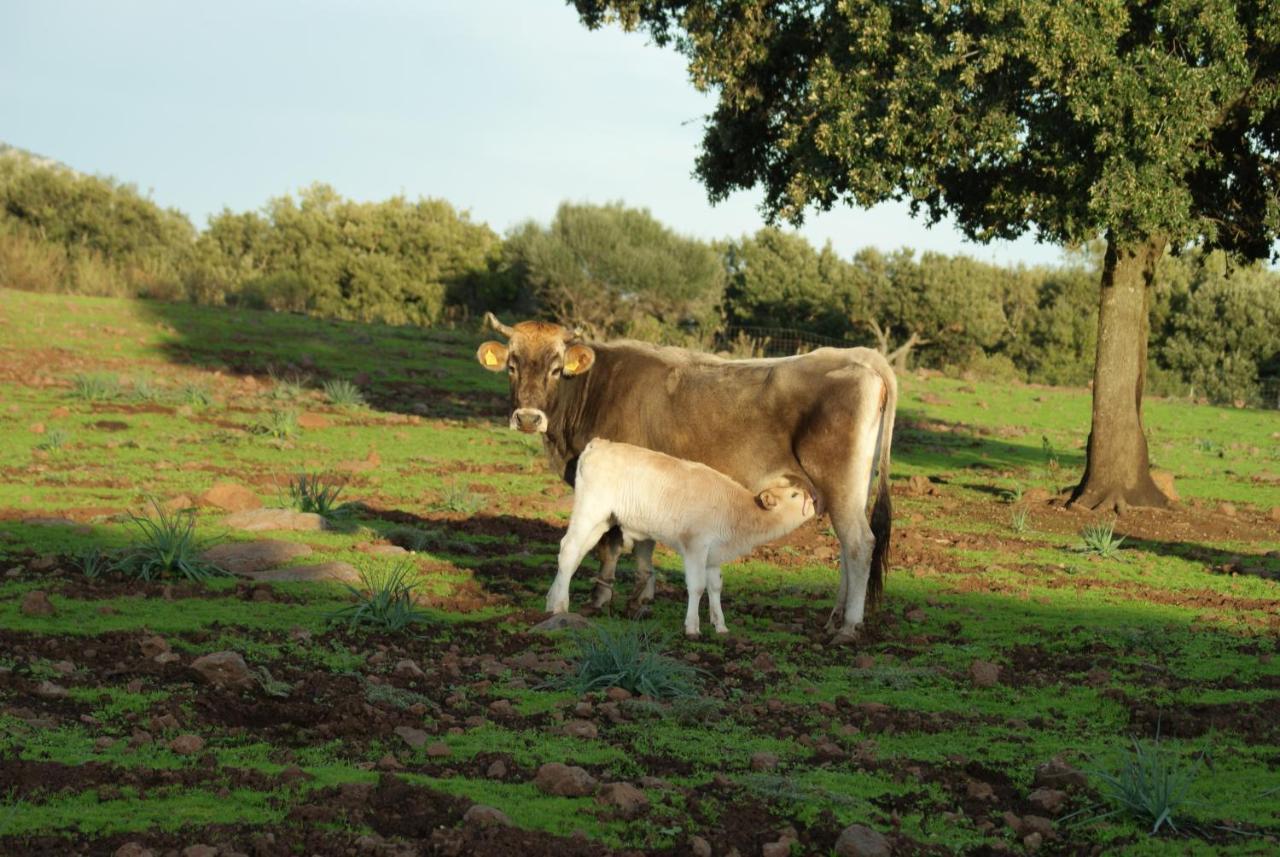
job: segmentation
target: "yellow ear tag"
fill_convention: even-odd
[[[486,351],[484,355],[484,361],[485,365],[490,366],[497,365],[497,360],[492,351]]]
[[[573,373],[577,371],[579,364],[576,359],[574,361],[566,363],[564,366],[564,370],[570,373]]]

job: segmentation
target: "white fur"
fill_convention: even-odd
[[[685,632],[697,636],[702,592],[708,592],[710,618],[718,633],[727,633],[721,603],[721,565],[795,529],[814,514],[814,500],[807,490],[779,477],[755,494],[721,473],[706,466],[628,444],[596,439],[589,443],[578,459],[573,510],[566,535],[561,541],[556,578],[547,596],[547,611],[559,614],[568,610],[570,581],[585,555],[611,526],[619,526],[627,540],[661,542],[682,553],[688,596]],[[767,494],[777,504],[767,509],[760,501]]]

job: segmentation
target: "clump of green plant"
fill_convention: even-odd
[[[324,382],[323,387],[324,394],[330,403],[339,407],[363,407],[367,403],[360,389],[353,383],[344,379],[336,379]]]
[[[203,384],[192,382],[183,385],[177,392],[177,399],[184,404],[196,408],[209,407],[213,402],[212,394],[207,386]]]
[[[664,654],[667,640],[664,636],[656,636],[647,627],[631,624],[613,632],[604,626],[594,626],[589,630],[575,634],[573,641],[576,648],[576,669],[561,680],[562,686],[583,693],[617,686],[636,694],[642,694],[661,699],[673,699],[697,696],[699,691],[700,673],[695,667]]]
[[[1012,504],[1018,504],[1022,499],[1024,492],[1023,486],[1015,484],[1012,487],[1003,489],[1000,493],[1001,498],[1005,503]]]
[[[1010,527],[1016,534],[1023,534],[1029,530],[1029,511],[1025,507],[1015,508],[1011,515]]]
[[[433,709],[438,708],[437,704],[427,696],[410,690],[401,688],[388,684],[374,684],[364,683],[364,695],[367,702],[372,705],[386,704],[400,710],[405,710],[418,703],[422,703]]]
[[[159,401],[163,396],[163,391],[147,376],[141,375],[132,379],[130,386],[130,397],[133,401],[152,403]]]
[[[419,584],[413,577],[417,569],[410,561],[402,561],[390,566],[376,570],[362,570],[360,574],[361,583],[359,587],[347,584],[346,588],[356,599],[356,603],[332,612],[326,617],[332,624],[343,624],[354,631],[362,629],[389,632],[398,632],[427,619],[427,614],[415,605],[413,595]]]
[[[268,695],[278,698],[286,698],[293,692],[293,684],[274,678],[266,666],[262,666],[252,670],[253,674],[262,690]]]
[[[72,386],[72,395],[83,400],[92,402],[109,400],[120,397],[120,385],[118,379],[114,376],[102,374],[78,374],[73,377]]]
[[[1186,764],[1174,753],[1161,746],[1158,737],[1149,743],[1134,739],[1132,751],[1115,771],[1095,770],[1090,772],[1099,784],[1099,791],[1104,801],[1113,807],[1109,812],[1094,816],[1089,820],[1096,821],[1117,815],[1128,815],[1145,824],[1151,823],[1150,835],[1155,835],[1164,827],[1177,832],[1175,817],[1194,804],[1189,795],[1203,767],[1206,751],[1201,751],[1192,763]]]
[[[255,424],[251,428],[252,432],[268,437],[278,442],[289,441],[299,433],[300,428],[296,411],[290,410],[272,411],[266,419]]]
[[[1042,435],[1042,453],[1044,457],[1047,470],[1052,474],[1056,474],[1060,466],[1056,450],[1047,435]]]
[[[337,499],[343,489],[343,485],[327,481],[321,474],[304,474],[297,474],[288,485],[289,499],[290,504],[299,511],[318,514],[327,518],[341,516],[350,513],[350,507],[346,504],[338,504]]]
[[[110,555],[97,547],[91,547],[83,550],[76,556],[74,563],[83,576],[89,579],[97,579],[110,570],[113,564]]]
[[[152,499],[153,516],[143,516],[129,512],[130,522],[139,530],[140,539],[126,549],[115,566],[125,573],[143,580],[152,580],[168,576],[175,576],[192,580],[202,580],[227,574],[225,570],[200,558],[200,554],[208,547],[208,542],[199,540],[195,533],[195,511],[190,509],[169,512]]]
[[[1105,558],[1110,558],[1116,556],[1125,537],[1115,537],[1114,532],[1115,520],[1107,524],[1098,523],[1087,525],[1082,529],[1080,534],[1083,541],[1083,548],[1086,552],[1093,553]]]
[[[273,384],[265,395],[268,400],[292,402],[302,398],[306,393],[302,378],[296,377],[285,377],[277,376],[274,371],[269,371],[269,376]]]
[[[35,445],[35,449],[47,452],[55,452],[60,450],[69,441],[70,435],[64,430],[56,427],[47,431],[42,441]]]
[[[444,484],[442,497],[432,505],[433,510],[446,511],[467,516],[474,515],[485,503],[483,496],[459,484],[453,479]]]

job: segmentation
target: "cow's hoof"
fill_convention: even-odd
[[[719,635],[727,635],[729,632],[728,626],[716,627],[716,633]]]
[[[647,617],[650,612],[650,605],[646,602],[633,602],[628,604],[627,611],[628,618],[635,620],[641,619]]]
[[[699,640],[701,637],[700,631],[691,631],[686,629],[685,633],[685,637],[690,640]]]
[[[830,637],[828,645],[833,647],[840,646],[849,646],[857,644],[860,640],[861,634],[859,628],[852,631],[842,629]]]
[[[611,603],[613,596],[613,591],[612,587],[603,586],[597,585],[593,592],[591,600],[591,606],[593,610],[599,611],[604,609]]]
[[[566,629],[577,630],[590,627],[590,623],[583,615],[565,612],[561,612],[552,615],[543,621],[533,626],[530,630],[534,632],[547,633]]]

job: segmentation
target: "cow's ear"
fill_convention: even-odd
[[[766,490],[757,495],[757,501],[760,506],[767,510],[773,510],[777,505],[778,501],[776,496],[772,490]]]
[[[493,372],[504,371],[508,355],[508,348],[497,341],[486,341],[479,348],[476,355],[479,363],[486,369]]]
[[[595,360],[595,351],[589,346],[575,343],[567,348],[564,357],[563,370],[566,375],[581,375],[590,370]]]

